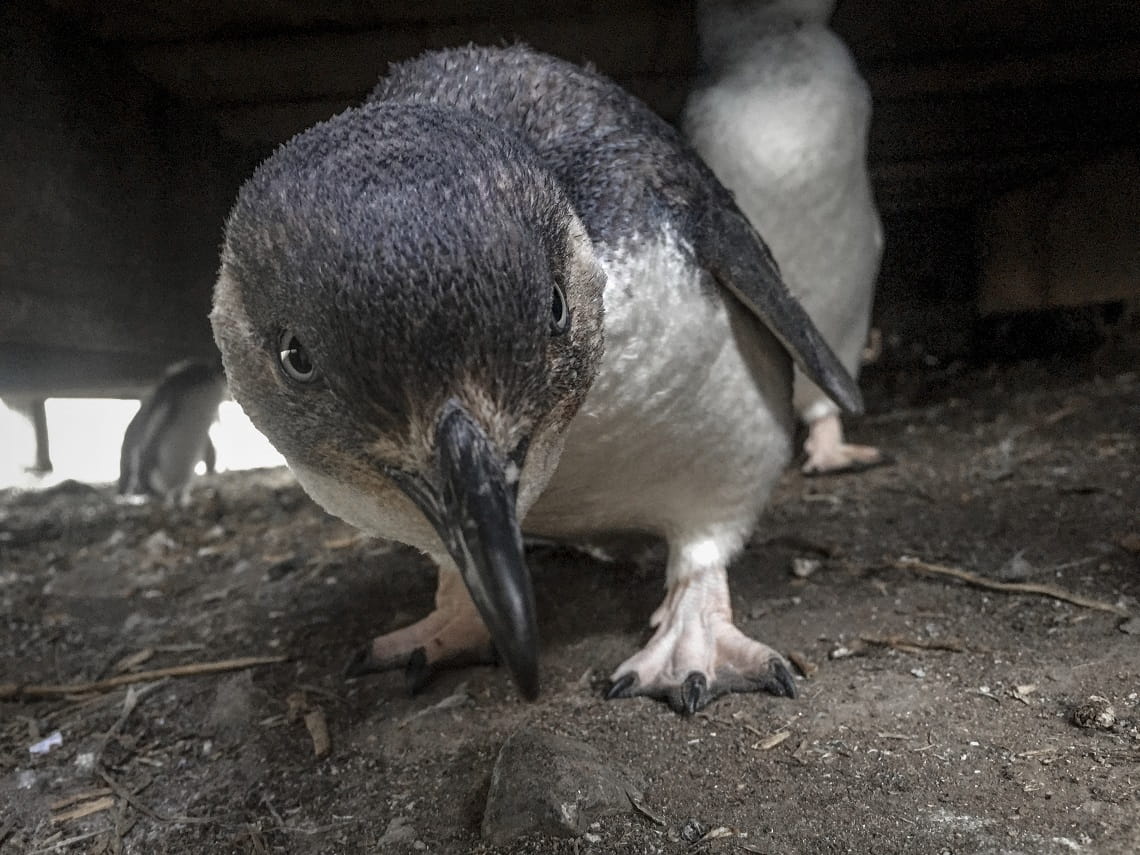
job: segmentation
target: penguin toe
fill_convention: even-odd
[[[680,682],[670,683],[659,681],[641,685],[635,673],[627,673],[612,682],[605,694],[605,700],[612,700],[640,696],[662,701],[668,704],[673,711],[683,716],[689,716],[702,709],[717,697],[717,693],[711,689],[708,677],[700,671],[692,671]]]
[[[794,677],[787,665],[782,659],[771,659],[770,664],[770,671],[758,679],[754,690],[768,693],[778,697],[786,697],[790,699],[796,699],[798,692]]]
[[[689,674],[681,684],[679,692],[679,704],[670,700],[673,709],[683,715],[691,715],[701,709],[713,700],[707,677],[699,671],[694,671]]]

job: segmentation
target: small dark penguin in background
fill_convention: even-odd
[[[192,477],[199,461],[205,461],[208,473],[214,470],[215,452],[208,431],[227,392],[225,376],[220,364],[200,361],[184,361],[171,366],[150,396],[144,401],[126,429],[121,451],[118,492],[122,495],[147,495],[173,501],[181,497]]]
[[[436,609],[421,621],[375,639],[351,664],[351,672],[404,667],[414,683],[441,665],[502,658],[527,698],[538,692],[538,633],[521,532],[564,541],[627,531],[657,534],[669,544],[665,599],[650,620],[656,631],[646,647],[614,670],[610,697],[649,694],[689,714],[724,692],[763,690],[793,696],[795,683],[781,655],[733,625],[726,568],[750,535],[773,484],[791,457],[792,359],[850,410],[861,406],[856,386],[785,288],[764,245],[725,190],[673,130],[641,103],[598,74],[524,48],[468,48],[434,53],[394,67],[366,103],[306,131],[279,148],[242,188],[228,220],[212,319],[233,395],[285,458],[305,489],[325,508],[369,533],[414,545],[440,567]]]
[[[871,112],[870,94],[845,45],[827,26],[835,0],[700,0],[697,8],[702,75],[687,102],[683,119],[684,132],[770,246],[785,280],[851,375],[856,375],[867,336],[884,235],[873,198],[866,160],[866,145]],[[837,406],[818,385],[798,371],[795,386],[795,412],[807,426],[805,474],[858,470],[888,461],[877,448],[845,443]]]

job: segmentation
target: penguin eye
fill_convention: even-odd
[[[303,383],[311,382],[316,377],[316,369],[308,354],[307,350],[290,330],[285,330],[279,338],[279,361],[284,372],[290,379]]]
[[[560,287],[556,282],[553,287],[550,326],[550,332],[552,336],[559,336],[565,334],[570,329],[571,321],[571,313]]]

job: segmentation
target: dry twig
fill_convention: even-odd
[[[904,652],[914,653],[928,650],[958,652],[966,652],[968,648],[958,643],[947,641],[925,641],[918,639],[910,639],[897,635],[882,637],[863,635],[859,639],[866,644],[882,647],[887,647]]]
[[[304,722],[312,740],[315,757],[320,760],[330,752],[330,741],[326,718],[322,710],[318,707],[314,707],[304,715]]]
[[[58,823],[80,818],[114,808],[115,802],[114,797],[108,795],[91,801],[84,802],[53,814],[51,820]]]
[[[92,799],[110,795],[113,791],[106,787],[100,787],[86,790],[56,799],[49,803],[49,809],[52,811],[60,811],[77,803]]]
[[[287,660],[287,656],[269,656],[265,657],[248,657],[208,662],[191,663],[146,671],[118,675],[108,679],[83,683],[61,684],[32,684],[0,683],[0,700],[27,699],[43,699],[110,691],[125,685],[156,680],[166,677],[184,677],[244,669],[260,665],[279,663]]]
[[[655,824],[661,826],[667,826],[666,820],[649,809],[640,799],[627,791],[627,797],[635,810],[647,818]]]
[[[45,853],[55,852],[67,848],[76,843],[84,841],[106,832],[107,828],[98,828],[98,829],[68,838],[54,840],[43,847],[27,852],[26,855],[45,855]]]
[[[129,790],[118,781],[113,778],[104,770],[100,769],[98,773],[115,795],[119,797],[123,802],[142,814],[160,823],[172,824],[209,824],[215,822],[213,818],[191,817],[183,815],[170,816],[159,813],[138,800],[137,794],[147,787],[151,782],[147,781],[133,791]]]
[[[990,579],[960,568],[942,565],[932,564],[910,556],[903,556],[893,563],[896,568],[952,577],[971,585],[989,590],[1043,596],[1052,598],[1085,608],[1109,612],[1124,617],[1130,616],[1128,611],[1120,606],[1072,593],[1055,585],[1017,582],[1002,582]]]
[[[784,742],[792,735],[788,730],[782,730],[771,735],[754,744],[752,748],[764,751],[770,750]]]

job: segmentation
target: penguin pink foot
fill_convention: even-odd
[[[764,692],[791,698],[796,696],[795,681],[783,657],[770,647],[748,637],[733,624],[726,573],[721,566],[700,572],[671,584],[665,599],[649,621],[657,630],[644,648],[619,666],[613,674],[607,699],[644,695],[664,700],[678,713],[691,715],[722,695],[732,692]]]
[[[415,693],[424,687],[438,669],[476,664],[491,664],[497,661],[490,635],[459,573],[440,568],[436,598],[436,608],[425,617],[405,627],[379,636],[355,654],[346,667],[345,676],[353,677],[378,671],[404,669],[409,692]]]
[[[875,447],[844,443],[842,426],[838,412],[832,412],[809,423],[804,449],[808,456],[801,469],[805,475],[837,474],[858,472],[893,462],[892,458]]]

